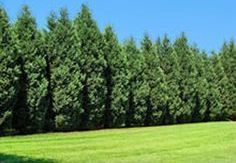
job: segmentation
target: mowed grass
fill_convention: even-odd
[[[148,162],[152,163],[157,162],[185,162],[187,163],[192,162],[196,163],[203,162],[217,163],[226,162],[231,163],[236,162],[236,122],[215,122],[213,123],[209,123],[189,124],[170,126],[154,127],[104,130],[97,131],[81,132],[62,133],[40,134],[28,136],[4,137],[0,138],[0,162],[33,162],[31,163],[42,162],[46,163],[53,162],[69,162],[73,163],[88,162],[109,162],[113,163],[134,162]]]

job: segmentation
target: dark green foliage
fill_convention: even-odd
[[[125,103],[126,99],[127,101],[127,90],[125,89],[127,84],[127,59],[125,53],[122,53],[117,39],[111,27],[109,26],[105,28],[104,39],[104,52],[103,50],[105,60],[105,64],[104,73],[106,89],[105,103],[104,114],[104,126],[105,128],[109,127],[118,126],[122,125],[124,123]]]
[[[144,74],[144,57],[136,46],[136,44],[133,38],[131,38],[127,40],[126,41],[123,48],[123,52],[127,57],[127,72],[128,70],[127,76],[128,80],[127,89],[127,103],[125,117],[125,125],[129,127],[130,126],[138,126],[143,125],[143,118],[145,114],[145,101],[144,97],[145,87],[143,72]]]
[[[167,99],[166,104],[163,108],[163,113],[161,117],[161,124],[171,124],[176,123],[176,119],[178,112],[178,108],[179,110],[181,102],[180,95],[179,85],[180,79],[180,68],[177,53],[174,51],[169,39],[165,36],[162,42],[158,39],[156,43],[156,52],[158,55],[160,59],[160,64],[166,76],[167,92]]]
[[[82,76],[81,80],[82,84],[82,88],[81,99],[83,112],[81,116],[81,129],[98,128],[102,127],[103,122],[104,104],[105,87],[103,75],[103,68],[105,63],[104,59],[102,46],[103,42],[102,35],[96,23],[92,18],[92,16],[87,6],[83,5],[81,11],[78,15],[75,21],[76,34],[78,47],[81,53],[79,63],[81,71]]]
[[[47,112],[48,116],[52,115],[48,120],[48,125],[52,124],[51,129],[55,128],[57,130],[74,130],[78,128],[79,122],[79,117],[82,110],[81,107],[81,102],[79,98],[81,90],[80,74],[79,59],[80,51],[77,49],[75,41],[75,31],[72,23],[69,19],[68,14],[66,9],[62,9],[60,12],[60,16],[57,20],[53,14],[49,17],[48,21],[48,25],[49,31],[46,35],[46,39],[48,43],[46,46],[47,60],[49,74],[48,79],[50,84],[48,90],[51,94],[48,94],[49,106]]]
[[[232,114],[232,110],[234,109],[233,103],[232,103],[234,99],[233,98],[231,95],[231,91],[233,88],[233,87],[225,73],[222,63],[219,56],[215,55],[214,57],[213,55],[213,62],[212,62],[214,66],[215,78],[214,82],[219,92],[219,94],[221,105],[221,109],[219,113],[218,112],[218,116],[217,120],[225,120],[229,119]]]
[[[166,77],[163,70],[162,70],[159,57],[155,52],[153,44],[148,35],[145,35],[143,40],[141,49],[144,56],[144,75],[145,89],[146,111],[144,119],[144,125],[147,126],[152,125],[156,125],[160,123],[160,120],[161,114],[165,114],[166,110],[167,94],[167,88]]]
[[[176,113],[177,122],[182,123],[190,122],[191,120],[191,116],[193,112],[193,109],[195,106],[194,96],[196,88],[196,78],[197,74],[196,65],[194,54],[188,43],[186,36],[183,33],[182,36],[178,38],[175,42],[173,46],[174,47],[174,51],[177,55],[179,64],[180,75],[179,82],[179,86],[181,103],[179,108],[177,112]]]
[[[11,27],[8,20],[8,17],[5,10],[2,8],[0,8],[0,135],[6,133],[11,132],[12,128],[13,127],[11,122],[12,120],[12,116],[16,100],[17,86],[16,88],[18,72],[18,66],[16,66],[16,56],[14,53],[14,49],[15,49]]]
[[[204,118],[204,113],[207,109],[206,102],[207,97],[210,92],[207,91],[209,91],[208,88],[209,85],[207,79],[207,71],[205,67],[205,61],[204,54],[200,54],[200,52],[196,50],[193,49],[195,60],[196,63],[197,75],[195,79],[196,83],[195,84],[195,90],[193,98],[194,105],[191,116],[191,121],[194,122],[201,122]]]
[[[47,93],[48,107],[46,113],[46,122],[44,127],[46,131],[61,130],[63,131],[72,130],[78,127],[78,118],[81,111],[79,98],[80,92],[80,73],[79,75],[80,69],[78,65],[78,60],[79,52],[75,44],[75,40],[74,29],[72,21],[69,19],[68,14],[66,9],[61,9],[59,19],[54,12],[48,18],[48,29],[45,33],[45,42],[44,48],[46,55],[45,59],[47,64],[46,69],[46,75],[48,83],[48,95]],[[72,102],[64,102],[68,100],[69,101],[74,101],[74,105]]]
[[[38,32],[35,20],[31,15],[29,10],[27,6],[24,6],[21,14],[18,18],[15,25],[15,30],[17,42],[16,43],[17,48],[18,62],[20,69],[19,85],[19,89],[17,101],[17,112],[14,117],[17,125],[23,123],[16,127],[16,130],[18,127],[20,132],[30,131],[37,132],[42,131],[43,126],[45,119],[45,108],[47,107],[46,102],[47,87],[48,83],[45,77],[45,70],[46,66],[45,57],[41,50],[42,44],[42,38],[39,32]],[[25,121],[24,123],[21,122]]]
[[[229,120],[236,120],[236,49],[234,41],[225,44],[219,53],[206,54],[194,46],[189,45],[187,37],[183,34],[172,43],[165,35],[163,39],[158,38],[155,44],[146,33],[138,49],[133,38],[126,40],[123,45],[120,44],[116,35],[110,26],[106,27],[104,33],[101,33],[87,6],[82,5],[82,9],[74,20],[70,19],[66,9],[61,9],[59,16],[53,13],[49,16],[47,29],[43,30],[37,29],[36,21],[29,11],[28,7],[24,6],[21,13],[14,24],[10,24],[5,10],[0,7],[0,135],[13,134],[24,134],[40,132],[85,130],[90,129],[120,127],[163,125],[194,122]]]
[[[223,67],[224,67],[224,70],[229,81],[230,87],[229,91],[230,95],[231,102],[230,106],[227,107],[230,108],[230,119],[235,120],[236,120],[236,83],[236,49],[234,41],[229,42],[231,43],[225,43],[220,53],[221,58]]]
[[[55,110],[53,107],[53,100],[52,75],[52,71],[53,67],[52,66],[56,56],[56,42],[57,44],[56,32],[57,22],[56,17],[54,13],[52,13],[48,18],[48,31],[44,31],[44,36],[43,34],[44,40],[44,44],[43,49],[45,54],[46,68],[46,72],[45,76],[48,82],[46,100],[47,98],[48,107],[46,108],[44,128],[45,131],[53,131],[55,128],[55,117],[56,115]]]

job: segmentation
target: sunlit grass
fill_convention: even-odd
[[[117,162],[197,162],[195,163],[204,162],[230,162],[236,162],[236,123],[232,122],[217,122],[211,123],[190,124],[170,126],[123,129],[116,129],[95,131],[83,132],[59,133],[42,134],[27,136],[6,137],[0,138],[0,162],[64,162]]]

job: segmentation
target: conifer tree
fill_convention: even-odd
[[[76,46],[75,41],[75,33],[74,28],[72,23],[69,19],[68,14],[66,9],[61,9],[60,16],[57,21],[52,14],[48,21],[48,25],[50,30],[47,37],[48,42],[47,51],[48,64],[50,73],[51,73],[50,78],[48,78],[51,88],[49,88],[52,94],[49,100],[52,100],[51,104],[48,109],[48,114],[54,114],[56,115],[51,117],[51,121],[55,120],[55,126],[56,130],[73,130],[78,129],[79,122],[79,118],[81,111],[81,102],[79,98],[81,90],[80,74],[79,59],[79,50]]]
[[[216,120],[216,117],[220,114],[217,114],[221,111],[222,107],[220,97],[220,93],[215,83],[216,76],[211,58],[205,56],[205,63],[204,65],[206,73],[207,87],[207,93],[205,97],[205,107],[202,107],[201,109],[201,113],[203,117],[203,121],[207,122],[208,121]]]
[[[165,36],[162,42],[158,39],[156,43],[156,51],[160,59],[160,62],[163,70],[166,76],[167,92],[167,100],[166,105],[162,108],[164,109],[161,118],[161,124],[171,124],[176,123],[176,115],[178,110],[180,106],[181,100],[179,96],[180,94],[179,85],[178,85],[180,78],[180,67],[178,61],[177,55],[175,51],[173,51],[173,48],[167,36]]]
[[[144,97],[145,93],[144,72],[144,57],[136,46],[135,40],[133,38],[129,38],[131,39],[126,40],[123,47],[123,52],[127,57],[127,72],[128,70],[127,77],[128,77],[127,90],[128,93],[126,110],[125,115],[125,125],[129,127],[130,126],[138,126],[143,125],[146,110]]]
[[[174,50],[178,57],[178,61],[180,65],[180,80],[178,84],[179,84],[180,95],[181,103],[180,107],[176,114],[177,116],[177,122],[181,123],[186,122],[190,122],[192,118],[191,116],[192,114],[195,103],[193,98],[196,88],[196,74],[197,74],[194,56],[194,54],[188,44],[188,42],[186,37],[183,33],[182,36],[175,41],[174,44]]]
[[[146,126],[159,124],[160,122],[160,118],[162,113],[165,114],[165,109],[167,98],[167,88],[165,75],[160,65],[159,57],[158,56],[155,52],[152,42],[147,34],[146,34],[142,42],[142,46],[141,49],[145,59],[144,64],[145,62],[144,73],[144,77],[146,85],[146,98],[145,96],[146,104],[146,112],[144,120],[144,125]]]
[[[212,57],[214,68],[215,78],[214,82],[219,92],[220,101],[222,109],[221,107],[221,109],[218,113],[216,120],[225,120],[229,119],[233,112],[234,106],[233,102],[234,100],[232,96],[231,95],[233,88],[233,87],[225,73],[222,63],[219,56],[217,55],[212,56]]]
[[[3,134],[11,131],[12,129],[12,112],[14,108],[16,92],[17,92],[16,81],[17,83],[18,68],[16,65],[16,57],[14,54],[14,44],[12,32],[11,28],[6,11],[1,7],[0,8],[0,75],[1,73],[0,82],[0,134]]]
[[[124,122],[125,105],[124,104],[126,100],[127,96],[127,91],[125,88],[127,81],[127,75],[126,71],[127,71],[126,65],[127,61],[126,57],[124,53],[122,53],[121,48],[114,32],[113,31],[112,27],[109,26],[105,28],[104,39],[104,48],[103,46],[104,52],[103,50],[105,62],[104,74],[106,89],[105,101],[104,116],[104,127],[107,128],[114,126],[119,126],[123,124]]]
[[[196,74],[197,72],[195,79],[195,91],[193,95],[193,100],[194,106],[193,104],[192,112],[191,117],[192,115],[191,121],[194,122],[199,122],[203,120],[204,116],[204,114],[203,114],[206,109],[206,101],[208,93],[208,88],[207,73],[205,67],[206,59],[208,59],[208,58],[205,54],[200,52],[197,48],[193,48],[192,50],[194,54],[194,57],[196,69]]]
[[[234,41],[233,40],[229,42],[231,43],[224,43],[223,47],[220,53],[222,64],[224,68],[224,70],[232,88],[230,90],[230,95],[232,106],[234,106],[234,108],[231,108],[230,111],[230,115],[231,113],[230,119],[235,120],[236,120],[236,108],[235,110],[236,102],[236,49]]]
[[[102,127],[103,122],[102,117],[103,119],[104,107],[104,98],[105,92],[104,94],[105,87],[103,75],[104,59],[102,46],[103,44],[102,35],[88,8],[86,5],[82,5],[82,8],[75,21],[76,34],[77,38],[78,47],[81,52],[79,64],[80,64],[81,73],[83,78],[81,79],[82,85],[81,101],[82,103],[83,112],[81,116],[81,129],[97,128]]]
[[[48,83],[45,77],[45,70],[46,66],[45,57],[42,51],[42,38],[40,34],[37,30],[37,26],[35,20],[32,16],[27,6],[23,6],[21,15],[18,18],[15,25],[15,30],[17,42],[18,58],[18,63],[20,67],[20,78],[19,84],[20,90],[18,91],[17,104],[16,108],[18,113],[15,113],[15,123],[20,131],[25,132],[29,131],[32,132],[37,132],[42,130],[45,119],[45,107],[47,107],[46,102],[47,87]]]
[[[44,30],[43,32],[44,44],[43,49],[45,54],[46,68],[46,78],[48,82],[47,92],[47,96],[46,96],[48,104],[48,106],[46,109],[45,117],[44,130],[47,131],[51,131],[55,130],[55,120],[56,112],[54,108],[53,107],[53,97],[52,78],[52,65],[54,64],[53,61],[57,55],[56,54],[56,45],[55,47],[57,40],[56,35],[57,19],[55,13],[51,13],[49,17],[48,16],[47,26],[48,30]]]

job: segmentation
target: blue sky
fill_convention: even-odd
[[[67,7],[72,18],[79,12],[82,2],[88,5],[92,11],[93,15],[102,30],[106,24],[111,24],[114,28],[120,41],[121,41],[130,36],[134,36],[139,42],[142,38],[144,33],[148,32],[154,41],[158,36],[162,36],[167,33],[171,39],[175,38],[182,32],[186,32],[186,33],[192,44],[195,43],[202,49],[209,51],[214,49],[219,50],[223,42],[232,38],[236,38],[236,8],[235,10],[236,0],[84,0],[86,1],[78,0],[0,0],[0,3],[7,11],[11,20],[14,21],[20,10],[23,4],[27,4],[36,18],[38,24],[41,28],[46,26],[46,19],[51,11],[57,11],[62,7]]]

